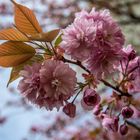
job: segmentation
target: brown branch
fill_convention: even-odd
[[[103,84],[111,88],[120,93],[121,94],[118,96],[123,96],[129,97],[133,96],[128,93],[126,93],[120,90],[119,88],[112,85],[108,82],[102,79],[100,81],[103,83],[105,83]]]
[[[115,87],[108,82],[102,79],[100,80],[103,84],[104,82],[104,85],[113,89],[119,93],[121,94],[118,96],[123,96],[130,97],[132,96],[128,93],[125,93],[119,89],[120,88]],[[72,61],[67,59],[63,57],[62,60],[64,62],[65,62],[69,63],[74,64],[80,67],[84,70],[90,74],[92,73],[82,65],[81,62],[77,61]]]
[[[64,62],[65,62],[69,63],[74,64],[80,67],[88,73],[90,74],[90,71],[84,67],[81,63],[82,62],[76,61],[72,61],[67,59],[63,57],[62,60]]]
[[[140,131],[140,127],[138,126],[136,126],[138,125],[132,122],[133,121],[126,120],[125,122],[129,125],[133,127],[139,131]]]

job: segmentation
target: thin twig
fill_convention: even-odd
[[[72,61],[67,59],[63,57],[63,61],[69,63],[74,64],[80,67],[84,70],[90,74],[90,71],[84,67],[81,63],[82,62],[76,61]]]

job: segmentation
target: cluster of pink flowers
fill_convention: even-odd
[[[53,46],[53,42],[48,45],[46,41],[47,51],[51,51],[51,56],[46,60],[42,63],[36,63],[31,66],[27,66],[19,73],[23,78],[20,82],[18,87],[21,92],[29,101],[47,109],[51,110],[56,107],[58,109],[63,106],[63,112],[70,117],[75,117],[76,113],[76,105],[73,103],[81,91],[83,94],[81,101],[81,106],[86,110],[92,110],[94,115],[101,119],[103,127],[108,130],[114,132],[119,132],[123,135],[127,134],[128,128],[126,120],[133,117],[134,111],[134,107],[131,102],[133,94],[140,92],[140,57],[136,53],[132,45],[129,45],[125,48],[123,47],[125,39],[119,26],[113,19],[110,14],[108,10],[97,11],[93,8],[89,13],[83,10],[75,15],[74,22],[63,30],[62,41],[59,46]],[[100,96],[96,89],[100,82],[113,89],[113,93],[110,100],[106,101],[102,101]],[[69,67],[67,63],[71,63],[76,65],[83,69],[87,73],[81,73],[85,81],[83,82],[77,82],[76,76],[76,72]],[[107,79],[112,72],[117,72],[119,76],[118,80],[116,81],[115,77],[112,73],[112,84],[105,80]],[[69,55],[73,60],[65,59],[65,55]],[[68,99],[70,99],[75,93],[76,95],[72,101]]]
[[[121,58],[121,64],[118,68],[118,69],[122,74],[126,76],[126,80],[125,85],[126,86],[129,93],[136,93],[140,92],[140,66],[139,68],[140,64],[140,57],[136,55],[136,52],[132,45],[129,45],[125,48],[123,48],[124,55],[122,60]]]
[[[136,55],[136,52],[132,46],[133,45],[129,45],[125,48],[123,47],[125,40],[123,35],[119,26],[112,18],[108,10],[97,11],[93,8],[89,13],[84,10],[76,14],[74,22],[63,30],[62,41],[60,45],[63,50],[64,48],[65,54],[70,55],[72,59],[79,61],[85,66],[89,72],[96,78],[91,80],[85,78],[89,85],[92,83],[93,88],[86,88],[83,93],[83,97],[81,101],[82,107],[87,110],[93,110],[93,114],[101,118],[103,127],[114,132],[118,132],[119,129],[120,134],[125,135],[128,131],[128,127],[124,119],[128,119],[132,117],[134,113],[133,109],[130,107],[131,105],[129,97],[130,97],[132,93],[140,92],[140,66],[139,68],[140,61],[140,57]],[[113,88],[117,90],[122,93],[119,98],[118,94],[115,98],[116,101],[122,103],[118,109],[119,115],[109,113],[111,112],[110,103],[107,105],[107,109],[105,111],[105,106],[102,105],[100,96],[94,89],[96,84],[101,82],[96,82],[97,80],[101,81],[107,77],[111,72],[119,72],[119,76],[118,84],[116,88],[112,86]],[[120,116],[122,116],[124,123],[119,125]],[[128,104],[123,101],[122,96],[126,96]],[[110,85],[106,81],[105,84]]]
[[[100,116],[102,120],[102,126],[106,129],[112,132],[118,132],[118,129],[121,135],[126,135],[128,132],[128,127],[126,123],[125,122],[119,126],[120,115],[116,116],[110,116],[105,113],[101,113]],[[121,111],[121,114],[124,119],[128,119],[132,117],[134,113],[133,109],[131,107],[127,106],[125,107],[123,107]]]
[[[61,44],[61,46],[65,51],[66,54],[72,56],[70,57],[76,60],[83,61],[87,60],[86,61],[86,65],[93,75],[94,74],[97,78],[101,78],[102,76],[106,75],[112,71],[115,64],[118,64],[118,61],[122,58],[123,54],[122,47],[124,44],[124,37],[119,26],[117,24],[112,18],[108,10],[98,11],[97,11],[93,8],[91,12],[89,13],[85,11],[82,11],[76,14],[76,17],[73,23],[63,30],[63,34],[62,38],[63,40]]]
[[[26,66],[20,73],[20,74],[23,78],[20,82],[18,87],[22,94],[30,101],[40,106],[41,107],[47,107],[45,108],[52,110],[55,106],[58,110],[74,93],[74,89],[76,85],[76,73],[70,68],[68,64],[64,64],[62,61],[52,60],[47,60],[42,63],[44,64],[36,63],[31,66]]]

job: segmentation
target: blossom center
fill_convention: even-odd
[[[52,79],[51,85],[52,83],[52,87],[58,87],[62,84],[61,83],[58,79],[54,79],[53,81]]]

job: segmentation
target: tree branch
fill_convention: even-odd
[[[140,131],[140,127],[138,126],[134,123],[132,121],[126,120],[125,122],[129,125],[133,127],[139,131]]]

